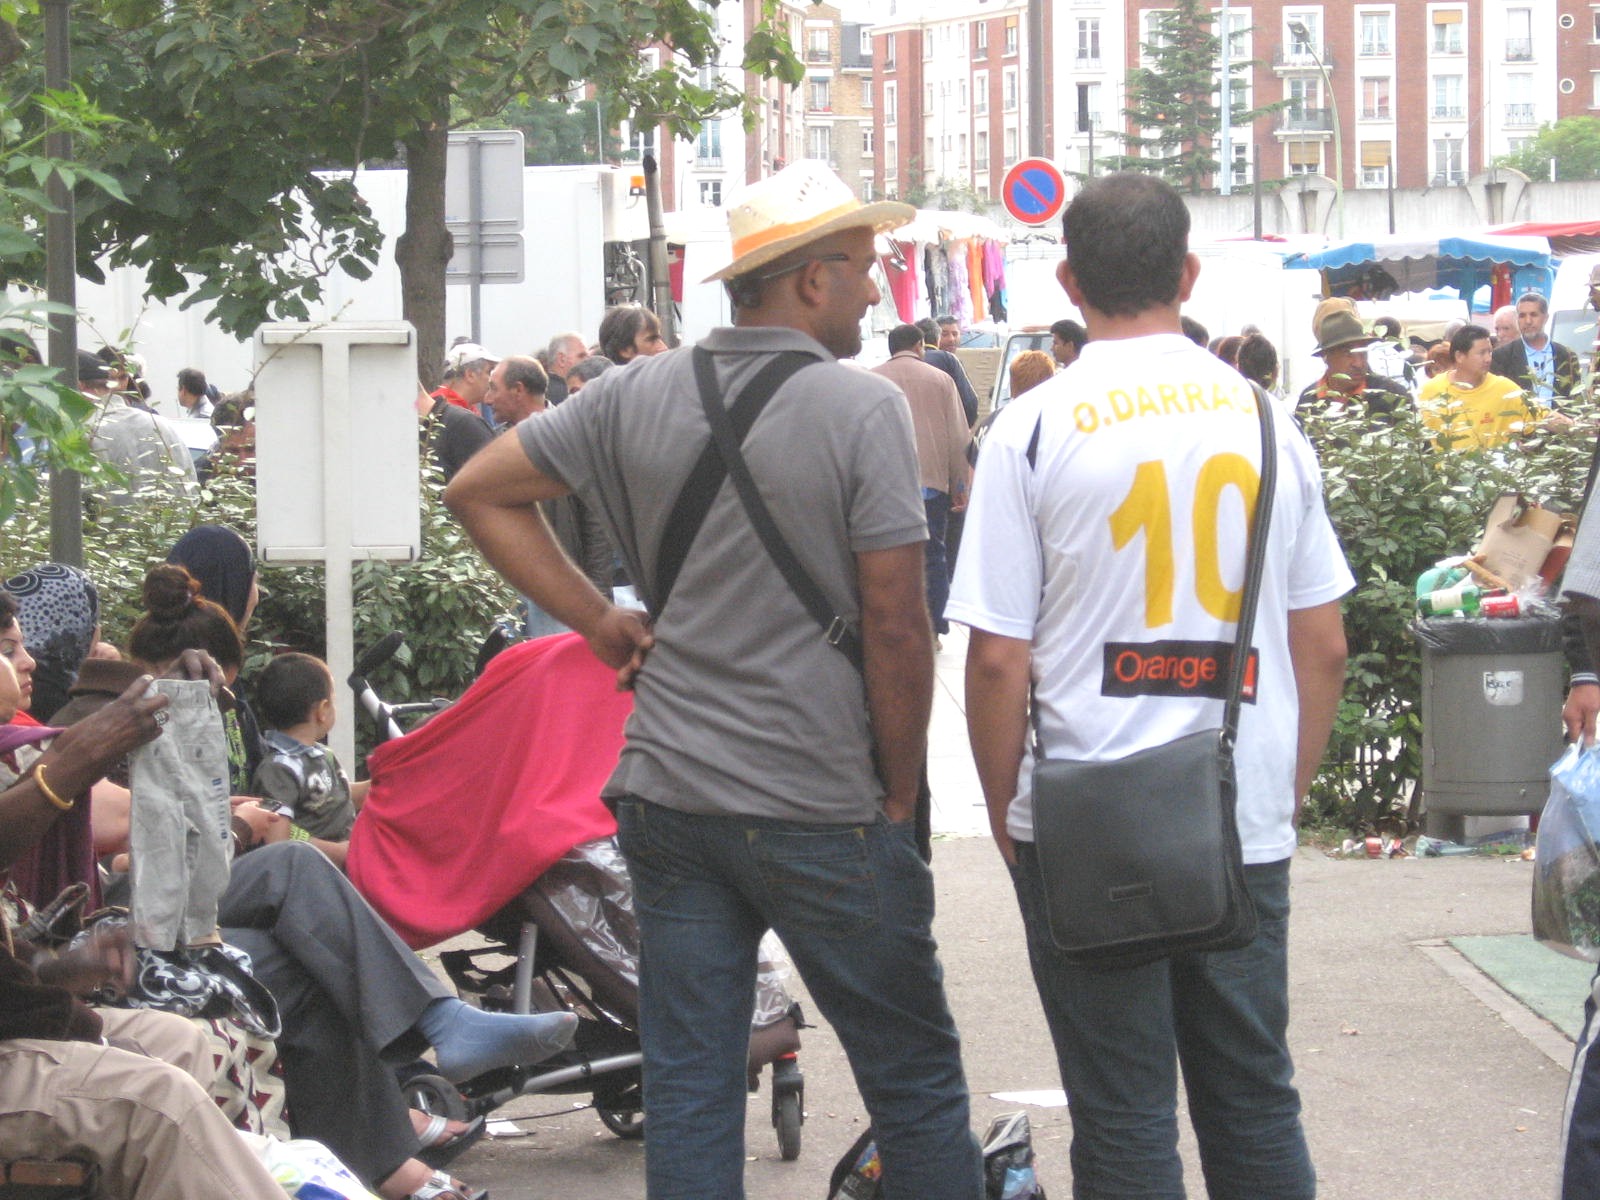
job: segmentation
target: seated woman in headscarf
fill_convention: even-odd
[[[100,641],[99,599],[97,587],[86,573],[75,567],[48,562],[8,578],[2,585],[18,604],[18,618],[29,633],[29,650],[35,662],[29,711],[35,719],[47,723],[66,702],[68,693],[77,678],[80,665],[91,656],[117,658],[115,649]]]

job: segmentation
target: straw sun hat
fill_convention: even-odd
[[[793,251],[842,230],[864,228],[880,234],[912,221],[916,210],[910,205],[889,200],[863,204],[831,169],[819,161],[802,160],[748,186],[737,196],[727,212],[734,258],[727,266],[707,277],[705,283],[742,276]]]

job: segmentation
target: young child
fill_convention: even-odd
[[[334,684],[329,667],[321,660],[305,653],[288,653],[275,657],[263,671],[256,685],[256,708],[266,729],[262,740],[266,754],[256,772],[252,788],[269,809],[274,807],[308,835],[330,842],[347,841],[358,809],[366,797],[367,782],[351,785],[330,749],[320,742],[335,725]]]

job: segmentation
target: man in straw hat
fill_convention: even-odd
[[[1319,343],[1315,352],[1326,364],[1325,374],[1302,391],[1298,404],[1303,411],[1320,411],[1350,407],[1377,416],[1389,415],[1400,405],[1411,402],[1406,386],[1389,378],[1369,374],[1366,348],[1376,339],[1364,329],[1358,316],[1348,310],[1332,309],[1315,325]]]
[[[916,848],[912,819],[932,701],[932,633],[922,585],[926,530],[911,421],[905,398],[889,380],[836,362],[860,351],[860,319],[877,300],[875,235],[909,222],[914,209],[892,201],[862,205],[822,163],[800,162],[748,187],[728,211],[734,259],[711,278],[726,282],[735,320],[701,342],[600,375],[566,403],[489,446],[457,475],[445,498],[492,563],[524,594],[575,630],[637,695],[624,750],[603,795],[617,810],[620,842],[632,874],[643,942],[640,991],[650,1200],[742,1197],[745,1066],[759,939],[769,927],[782,938],[815,1000],[840,1037],[872,1119],[889,1198],[977,1200],[984,1190],[958,1045],[930,930],[933,882]],[[599,513],[655,621],[613,606],[563,557],[535,505],[572,490]],[[793,556],[786,576],[727,473],[709,425],[725,411],[754,486]]]

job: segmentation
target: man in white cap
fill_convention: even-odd
[[[492,419],[490,413],[485,410],[485,401],[489,385],[490,373],[501,358],[477,343],[459,341],[447,351],[444,366],[443,383],[432,395],[480,416],[486,423]]]
[[[926,527],[907,401],[890,381],[836,362],[860,352],[862,315],[879,300],[874,235],[909,222],[914,210],[895,201],[863,205],[823,163],[799,162],[747,188],[728,210],[734,260],[711,278],[726,281],[735,320],[700,343],[601,374],[565,403],[491,445],[458,475],[445,498],[496,568],[545,610],[577,631],[638,695],[618,768],[603,793],[617,811],[620,842],[632,873],[642,936],[641,1006],[649,1200],[743,1197],[746,1054],[759,940],[769,927],[782,938],[817,1004],[840,1036],[872,1120],[890,1200],[975,1200],[983,1194],[981,1158],[970,1130],[968,1094],[931,931],[932,879],[914,843],[913,816],[932,696],[931,628],[922,587]],[[611,606],[559,551],[535,505],[571,489],[596,508],[656,621]],[[736,474],[742,464],[779,536],[757,533]],[[713,417],[739,453],[731,482],[711,430]]]

